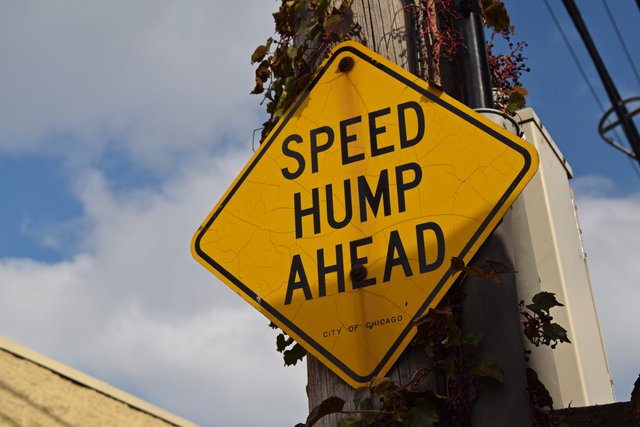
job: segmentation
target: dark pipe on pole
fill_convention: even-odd
[[[504,373],[504,382],[499,386],[489,382],[478,384],[478,394],[472,406],[472,417],[476,427],[511,426],[526,427],[532,425],[527,384],[523,337],[518,309],[518,298],[516,288],[516,273],[501,275],[501,283],[492,283],[477,277],[467,277],[462,284],[465,297],[462,306],[462,329],[465,334],[481,334],[482,344],[478,356],[480,362],[497,363]],[[467,49],[460,49],[458,59],[461,72],[463,103],[472,108],[494,108],[490,72],[479,0],[456,0],[455,4],[459,15],[459,28]],[[513,267],[514,244],[505,220],[492,234],[482,246],[470,264],[477,265],[489,259]]]
[[[617,89],[605,66],[591,37],[576,5],[573,0],[563,0],[564,5],[582,39],[596,68],[611,102],[614,110],[623,129],[625,135],[640,164],[640,136],[637,128],[633,120],[621,98]]]
[[[460,19],[460,31],[466,47],[459,57],[460,65],[463,71],[462,75],[463,83],[464,103],[471,108],[494,108],[491,84],[491,78],[484,35],[482,18],[479,1],[475,0],[457,0],[457,8]]]

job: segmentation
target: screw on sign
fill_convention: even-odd
[[[446,262],[454,256],[468,263],[535,172],[539,157],[532,147],[406,71],[354,41],[338,45],[321,66],[310,85],[277,124],[196,233],[192,243],[193,257],[351,385],[357,387],[385,374],[416,334],[411,323],[437,304],[456,278]]]

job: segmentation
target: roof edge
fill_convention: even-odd
[[[20,358],[27,360],[56,374],[80,385],[94,390],[106,396],[119,401],[131,407],[176,426],[185,427],[197,427],[197,424],[178,416],[156,406],[84,373],[70,367],[39,353],[14,342],[4,337],[0,336],[0,349],[12,354]]]

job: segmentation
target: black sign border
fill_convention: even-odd
[[[279,122],[266,141],[262,145],[250,164],[232,188],[207,222],[198,233],[194,243],[196,253],[212,267],[218,271],[240,291],[268,312],[283,325],[303,340],[302,344],[310,345],[349,377],[358,382],[363,384],[375,379],[412,329],[413,322],[422,316],[433,300],[452,275],[452,271],[448,270],[389,349],[380,362],[368,375],[360,375],[352,370],[274,308],[262,299],[251,289],[205,253],[199,244],[202,238],[266,152],[321,78],[343,52],[349,52],[396,79],[425,97],[483,131],[522,155],[524,160],[523,168],[457,257],[463,259],[528,173],[533,163],[529,152],[523,147],[433,94],[425,88],[352,45],[345,45],[337,49],[327,61],[293,106]]]

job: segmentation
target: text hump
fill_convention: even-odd
[[[456,278],[449,268],[452,256],[468,263],[536,171],[538,159],[533,147],[387,60],[355,42],[338,44],[308,87],[270,133],[192,239],[192,256],[313,354],[350,385],[357,387],[385,374],[416,334],[412,322],[438,303]],[[351,67],[338,66],[347,57]]]

